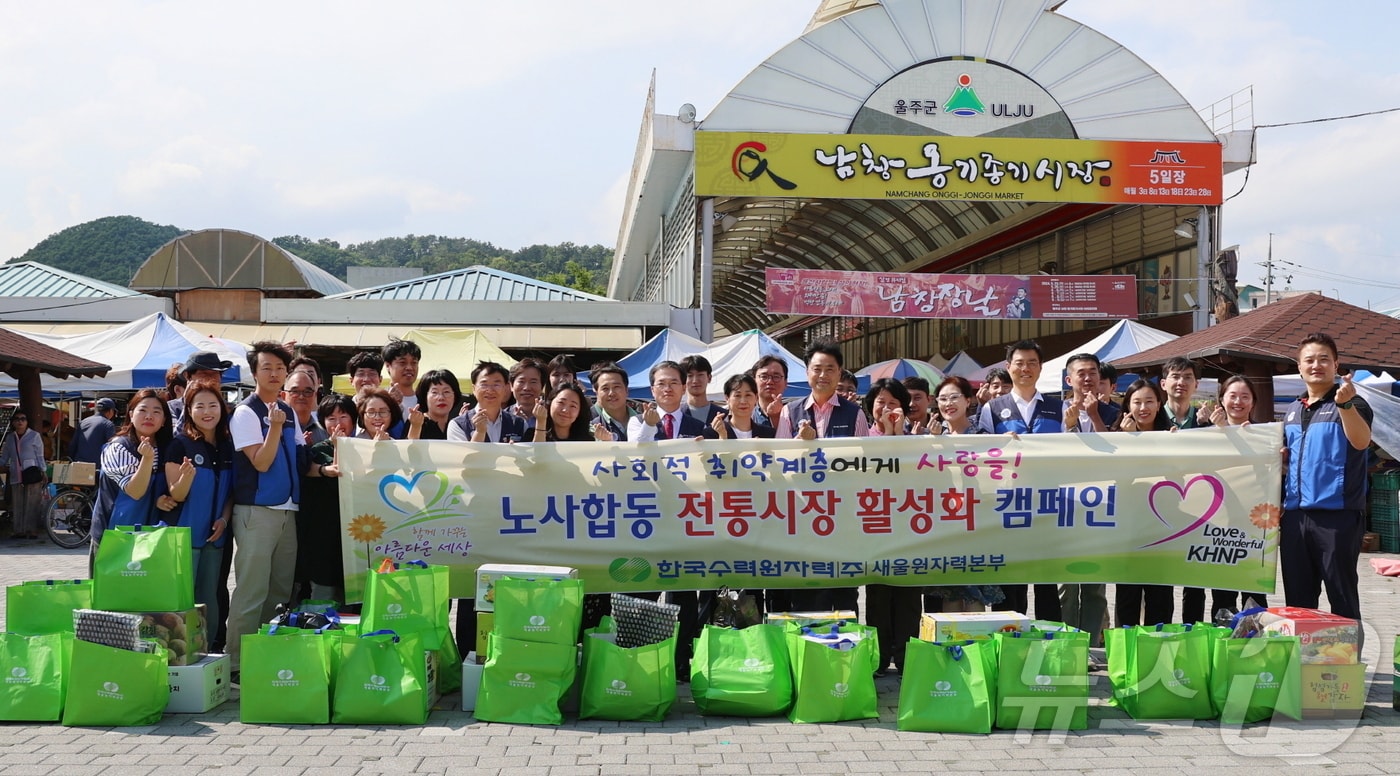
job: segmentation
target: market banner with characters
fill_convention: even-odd
[[[669,441],[644,443],[513,444],[340,440],[342,536],[348,601],[361,600],[365,574],[385,556],[450,566],[454,598],[474,596],[472,573],[482,563],[530,563],[576,567],[590,592],[820,586],[1110,582],[1164,584],[1273,592],[1277,557],[1282,435],[1278,423],[1235,428],[1137,434],[980,435],[800,440]]]

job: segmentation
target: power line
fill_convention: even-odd
[[[1255,125],[1255,129],[1285,127],[1330,122],[1379,115],[1396,112],[1400,112],[1400,107],[1389,108],[1353,114],[1329,117],[1280,123]]]

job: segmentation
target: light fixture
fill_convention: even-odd
[[[1185,218],[1173,231],[1174,234],[1185,239],[1195,239],[1197,236],[1197,228],[1199,222],[1197,218]]]
[[[718,233],[722,233],[727,232],[735,227],[739,222],[738,218],[728,213],[716,213],[714,219],[714,227]]]

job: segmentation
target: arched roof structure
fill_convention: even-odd
[[[178,236],[155,250],[137,270],[130,285],[136,291],[171,292],[198,289],[256,289],[273,295],[319,297],[351,291],[351,287],[334,276],[267,239],[242,231],[230,229],[206,229]]]

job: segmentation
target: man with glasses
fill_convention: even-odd
[[[369,351],[362,351],[351,358],[347,365],[347,371],[351,379],[352,391],[352,397],[357,406],[361,403],[366,392],[378,389],[382,381],[383,359],[379,352]]]
[[[788,386],[788,365],[782,358],[772,355],[767,355],[758,359],[750,372],[758,386],[759,401],[754,414],[754,423],[775,428],[785,405],[784,394]]]
[[[509,372],[503,365],[495,362],[484,361],[477,364],[470,376],[478,405],[469,412],[452,419],[448,424],[447,435],[448,441],[499,442],[521,442],[526,436],[526,426],[521,418],[504,409],[510,395],[507,383]]]
[[[603,362],[595,364],[589,375],[597,398],[592,410],[594,421],[615,441],[628,441],[628,424],[637,413],[628,406],[628,383],[629,377],[626,371],[614,362]]]
[[[317,400],[316,387],[312,378],[302,371],[294,371],[288,375],[280,398],[292,408],[303,434],[306,446],[313,445],[328,438],[328,433],[316,418]]]

